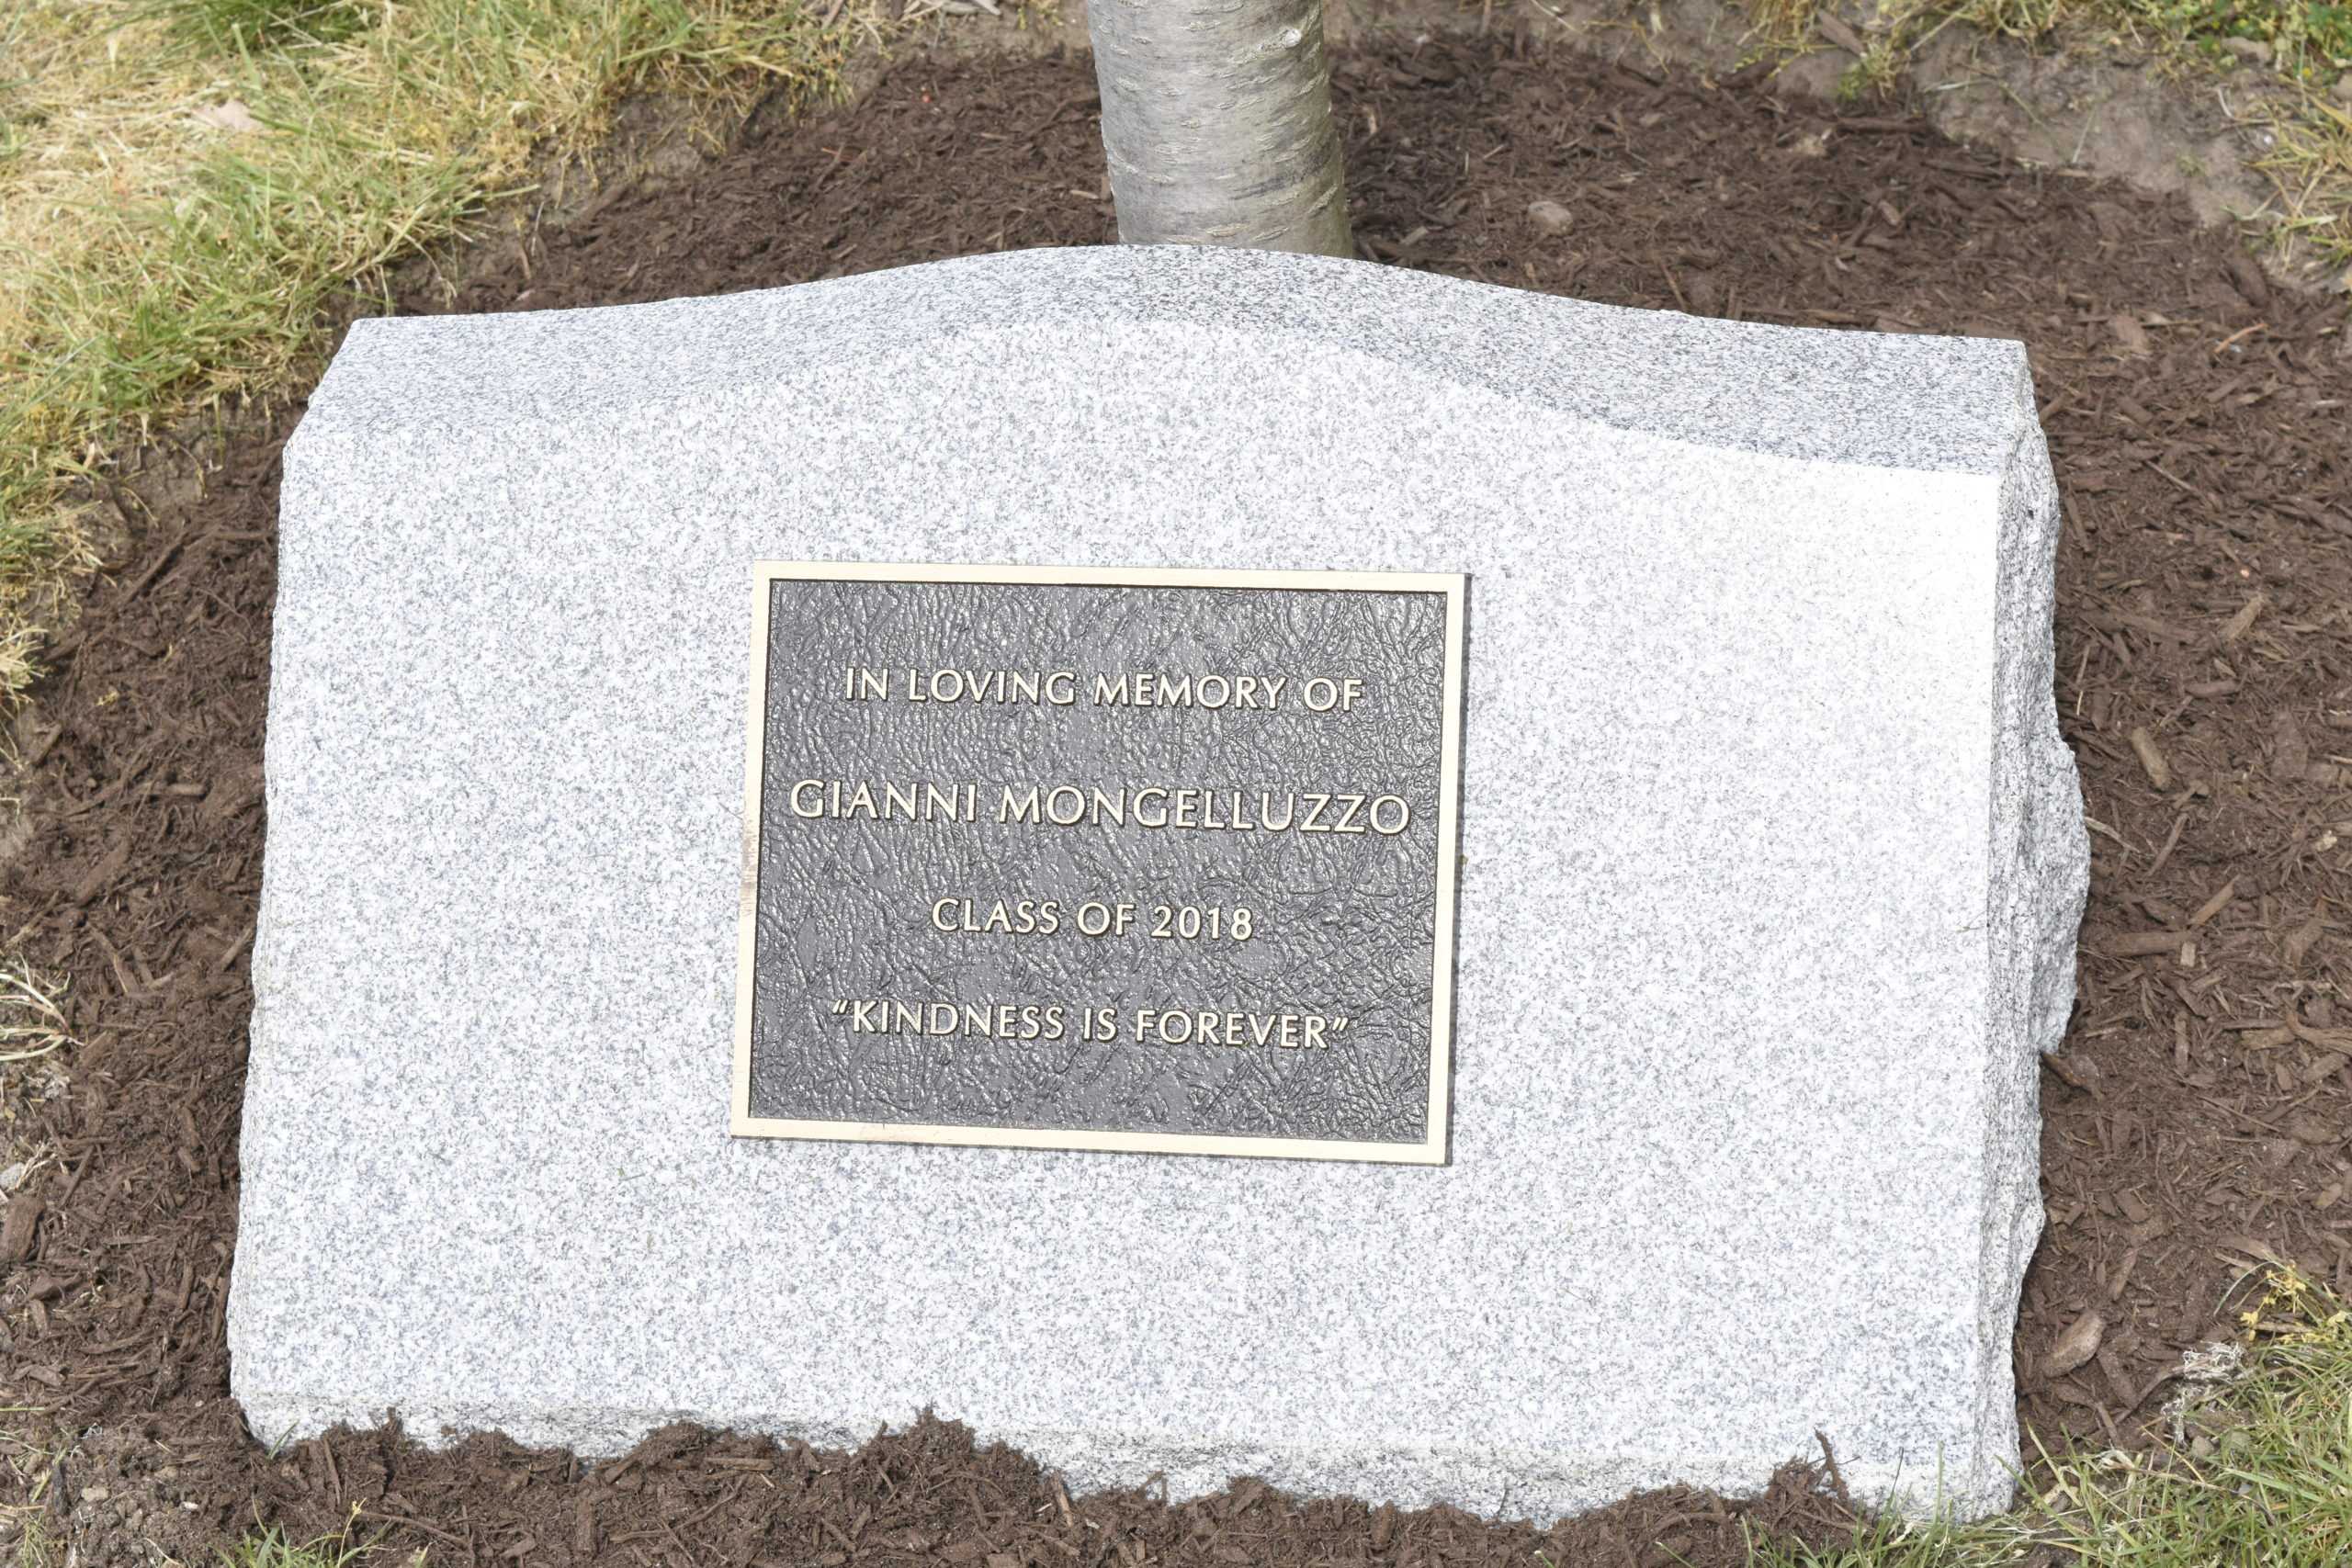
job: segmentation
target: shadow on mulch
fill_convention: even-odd
[[[2020,1416],[2047,1440],[2143,1446],[2183,1347],[2226,1331],[2224,1294],[2255,1266],[2282,1258],[2346,1283],[2347,1021],[2344,906],[2352,855],[2352,664],[2342,303],[2281,297],[2176,204],[1991,160],[1936,139],[1896,105],[1857,115],[1681,77],[1658,84],[1500,38],[1343,57],[1338,87],[1365,254],[1397,264],[1619,303],[1796,323],[2014,335],[2029,343],[2064,492],[2058,697],[2097,824],[2093,900],[2074,1034],[2044,1077],[2047,1237],[2030,1274],[2017,1341]],[[83,1564],[202,1559],[259,1519],[306,1536],[345,1526],[444,1562],[845,1564],[940,1561],[985,1568],[1285,1563],[1735,1564],[1747,1529],[1825,1539],[1850,1518],[1830,1477],[1795,1462],[1754,1503],[1669,1490],[1550,1529],[1283,1495],[1243,1479],[1216,1497],[1170,1507],[1148,1490],[1072,1499],[1026,1459],[930,1419],[849,1455],[673,1428],[597,1472],[488,1436],[435,1454],[386,1434],[342,1434],[268,1456],[227,1401],[222,1327],[233,1227],[249,939],[260,867],[260,773],[280,426],[232,440],[199,474],[160,459],[116,491],[139,542],[53,652],[28,773],[30,836],[0,883],[30,957],[71,976],[76,1050],[6,1072],[11,1160],[33,1160],[0,1229],[17,1524],[70,1539]],[[853,109],[807,124],[753,120],[736,152],[662,188],[616,186],[504,267],[405,308],[484,310],[599,304],[763,287],[982,250],[1110,239],[1089,65],[1056,60],[903,62]]]

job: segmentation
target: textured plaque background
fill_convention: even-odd
[[[1420,592],[784,580],[772,584],[751,1052],[750,1114],[769,1119],[1420,1143],[1427,1134],[1444,660],[1445,597]],[[1095,819],[1091,795],[1154,786],[1225,791],[1214,817],[1227,820],[1235,789],[1254,821],[1261,794],[1319,793],[1402,796],[1413,816],[1401,834],[1151,828]],[[1327,1049],[1136,1040],[1137,1010],[1348,1018]],[[827,781],[801,800],[831,807],[831,786],[978,785],[978,821],[802,818],[788,805],[794,784]],[[1274,710],[1096,705],[1095,675],[1285,677]],[[856,1031],[838,1004],[884,1000],[917,1008],[1037,1008],[1039,1039]],[[1075,671],[1075,701],[906,702],[908,671]],[[931,911],[938,898],[972,899],[977,922],[1001,899],[1060,903],[1055,934],[941,932]],[[1161,906],[1252,910],[1249,941],[1152,937]],[[1005,785],[1018,796],[1068,784],[1087,791],[1088,818],[1075,826],[998,820]],[[1310,712],[1303,689],[1316,676],[1363,682],[1351,711]],[[1077,916],[1086,902],[1136,907],[1125,935],[1086,936]],[[888,669],[888,698],[845,700],[843,669]],[[1115,1008],[1116,1042],[1081,1040],[1080,1011]],[[1062,1008],[1060,1040],[1042,1039],[1046,1007]]]

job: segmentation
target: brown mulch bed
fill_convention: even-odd
[[[2142,1445],[2184,1347],[2226,1330],[2227,1291],[2273,1259],[2347,1282],[2346,1124],[2352,867],[2351,396],[2341,302],[2279,296],[2176,204],[1996,161],[1936,139],[1899,103],[1840,109],[1681,77],[1656,83],[1501,37],[1344,57],[1339,85],[1364,251],[1384,261],[1631,305],[1878,330],[1997,332],[2028,342],[2065,494],[2058,698],[2099,827],[2075,1032],[2044,1078],[2049,1234],[2030,1273],[2018,1341],[2021,1416],[2047,1439]],[[34,1161],[0,1224],[0,1360],[17,1528],[71,1539],[82,1564],[202,1559],[261,1520],[306,1537],[345,1527],[446,1563],[949,1563],[1015,1568],[1296,1563],[1644,1565],[1742,1562],[1743,1530],[1833,1532],[1846,1516],[1830,1473],[1794,1466],[1756,1504],[1661,1492],[1551,1529],[1281,1495],[1245,1479],[1214,1499],[1170,1506],[1149,1491],[1071,1499],[1025,1459],[929,1420],[845,1455],[673,1428],[597,1470],[485,1437],[435,1454],[386,1434],[343,1434],[268,1455],[227,1401],[222,1325],[234,1224],[248,942],[260,871],[259,786],[281,413],[190,467],[159,457],[112,490],[135,542],[58,647],[28,737],[29,832],[0,882],[23,951],[71,982],[74,1050],[6,1070],[7,1164]],[[982,250],[1108,239],[1089,66],[1055,60],[902,62],[857,107],[810,123],[754,119],[737,150],[684,181],[610,188],[572,220],[453,292],[419,289],[410,310],[576,306],[763,287]],[[2101,1319],[2095,1355],[2053,1368],[2048,1351],[2089,1313]],[[1528,215],[1539,199],[1567,209],[1557,232]]]

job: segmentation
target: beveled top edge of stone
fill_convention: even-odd
[[[1578,420],[1709,446],[1849,464],[1997,475],[2034,410],[2023,345],[2010,341],[1773,326],[1617,307],[1326,256],[1197,246],[1093,246],[996,253],[769,289],[634,305],[527,312],[358,320],[313,396],[295,448],[332,431],[546,421],[807,380],[825,370],[931,340],[1045,324],[1193,324],[1350,350]],[[1018,344],[1008,345],[1008,367],[1035,384]]]

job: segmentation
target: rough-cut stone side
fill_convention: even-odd
[[[1985,1059],[1984,1228],[1977,1371],[1979,1427],[1989,1438],[1964,1485],[1970,1501],[1987,1508],[2005,1506],[2014,1479],[1992,1461],[2016,1444],[2012,1345],[2022,1279],[2043,1224],[2039,1192],[2039,1055],[2058,1047],[2073,1008],[2077,936],[2087,892],[2089,852],[2075,765],[2060,734],[2055,708],[2054,558],[2062,531],[2059,499],[2028,375],[2020,369],[2015,403],[2016,432],[2000,491],[1991,839],[1995,855],[1987,912],[1991,972],[1991,1045]]]

